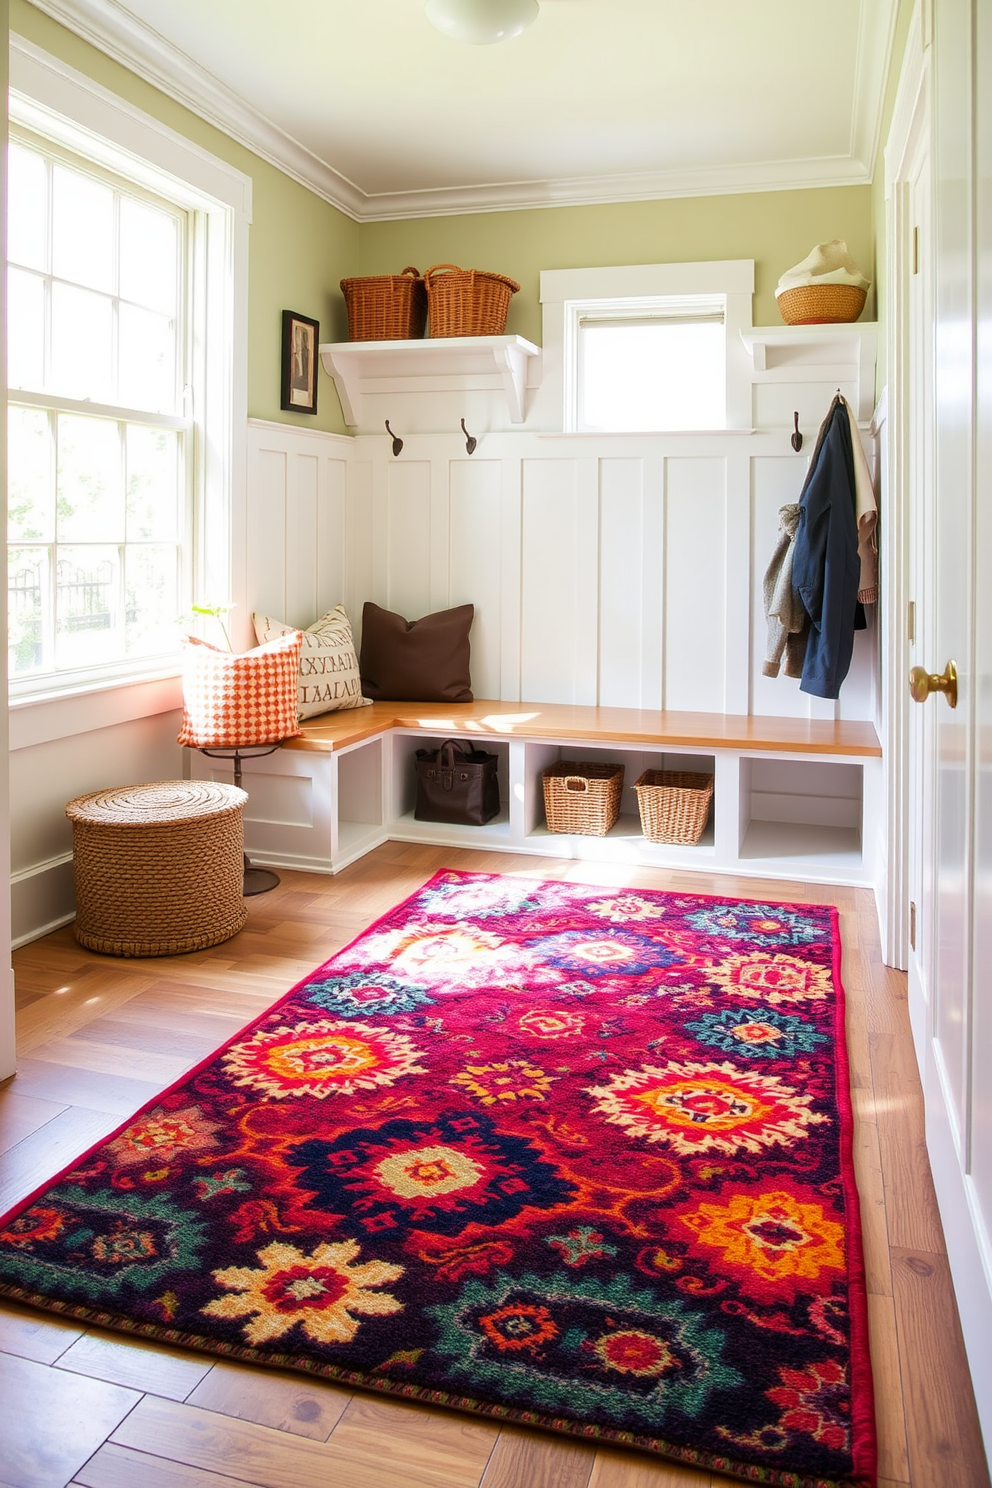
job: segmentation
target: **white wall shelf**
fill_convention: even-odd
[[[504,394],[511,424],[523,424],[529,363],[540,356],[540,348],[519,335],[330,343],[320,344],[319,352],[325,371],[335,380],[345,419],[350,426],[362,426],[365,396],[375,393],[450,391],[501,388]]]
[[[868,424],[871,420],[875,397],[874,379],[878,329],[875,321],[814,325],[755,327],[741,332],[741,340],[752,358],[756,374],[769,374],[770,380],[794,382],[822,379],[844,381],[853,380],[857,389],[855,404],[859,423]]]

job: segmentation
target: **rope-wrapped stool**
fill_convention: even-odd
[[[65,807],[72,824],[76,905],[75,938],[88,949],[118,957],[171,955],[203,949],[228,939],[244,926],[248,914],[242,898],[244,790],[220,782],[174,780],[102,790],[78,797]]]

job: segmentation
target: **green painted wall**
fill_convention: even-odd
[[[841,236],[865,273],[872,278],[872,188],[861,186],[673,199],[584,207],[565,207],[363,224],[360,243],[361,274],[395,273],[411,262],[422,271],[433,263],[448,262],[505,273],[519,282],[522,291],[512,299],[507,330],[541,343],[539,274],[542,269],[742,258],[755,259],[756,287],[754,314],[756,324],[780,324],[773,291],[782,272],[806,256],[817,242]],[[873,301],[870,296],[863,317],[873,319]]]
[[[248,405],[250,416],[340,432],[345,429],[333,383],[320,371],[317,418],[279,411],[280,311],[289,307],[320,320],[322,339],[345,339],[346,319],[338,282],[344,275],[397,272],[409,262],[422,269],[442,261],[506,272],[522,285],[512,300],[507,330],[541,342],[539,275],[542,269],[651,262],[754,258],[756,272],[755,323],[778,324],[774,288],[779,276],[821,240],[841,236],[866,274],[875,278],[876,244],[884,241],[884,206],[878,186],[825,188],[448,216],[359,225],[31,6],[26,0],[11,0],[11,28],[252,177],[253,220],[250,232]],[[912,0],[901,0],[897,56],[902,57]],[[871,294],[863,318],[874,318],[876,302]],[[891,78],[887,106],[890,114],[895,81]]]
[[[322,339],[340,339],[346,334],[343,304],[338,286],[340,278],[359,272],[359,227],[345,215],[22,0],[10,0],[10,28],[16,32],[253,178],[253,220],[250,230],[248,415],[340,433],[346,431],[332,380],[320,371],[317,416],[280,412],[281,311],[290,308],[320,321]]]

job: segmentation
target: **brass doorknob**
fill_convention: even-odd
[[[952,660],[946,664],[943,674],[929,674],[924,666],[914,666],[911,670],[909,678],[911,695],[915,702],[922,703],[934,692],[940,692],[944,694],[950,707],[955,709],[958,699],[957,672],[956,663]]]

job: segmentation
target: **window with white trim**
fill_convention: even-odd
[[[751,326],[752,261],[622,266],[608,268],[544,271],[540,279],[544,312],[545,380],[548,401],[560,398],[562,430],[572,433],[616,433],[713,431],[748,427],[751,423],[749,370],[739,332]]]
[[[13,32],[10,37],[11,184],[9,209],[10,511],[10,702],[15,709],[57,697],[179,674],[180,613],[193,602],[244,602],[243,550],[247,417],[248,235],[251,216],[252,178]]]
[[[190,596],[191,476],[189,456],[192,422],[183,412],[183,393],[188,384],[187,259],[191,234],[187,211],[37,136],[15,130],[10,141],[8,171],[8,594],[9,676],[14,684],[165,658],[176,651],[176,618]]]

